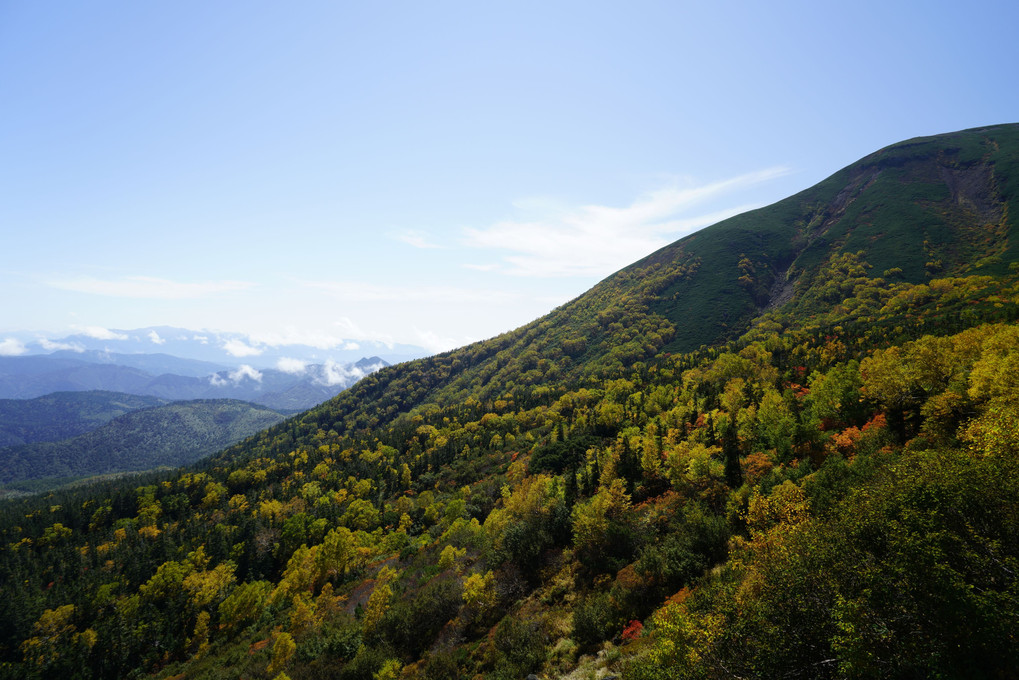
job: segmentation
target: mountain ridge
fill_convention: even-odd
[[[285,415],[262,406],[237,400],[219,399],[183,401],[139,408],[113,418],[93,429],[62,440],[0,447],[0,482],[5,483],[51,477],[55,478],[78,477],[146,470],[156,467],[176,467],[188,464],[282,420]]]
[[[366,357],[345,366],[331,362],[323,364],[302,364],[289,371],[270,369],[258,370],[246,365],[236,369],[222,369],[197,376],[193,375],[195,368],[203,365],[190,360],[166,359],[158,355],[103,355],[112,362],[123,356],[128,364],[90,361],[61,352],[48,355],[0,357],[0,398],[30,399],[61,391],[106,390],[173,400],[230,398],[256,402],[268,407],[294,411],[310,407],[333,396],[360,378],[384,365],[384,361],[377,357]],[[165,373],[155,375],[138,367],[184,366],[185,374]]]
[[[84,433],[130,411],[166,403],[163,399],[115,392],[94,391],[90,392],[56,392],[29,400],[0,399],[0,447],[49,441],[55,441]]]

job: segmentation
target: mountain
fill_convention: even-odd
[[[17,399],[30,399],[59,391],[86,391],[101,390],[145,395],[144,388],[154,377],[138,369],[121,366],[95,364],[60,357],[54,358],[46,356],[27,356],[23,357],[0,357],[0,398]]]
[[[384,368],[326,402],[184,469],[0,505],[0,661],[10,677],[502,678],[619,676],[631,679],[759,677],[1012,677],[1019,661],[1019,384],[1019,125],[1005,125],[904,142],[877,152],[789,199],[709,227],[608,277],[587,293],[518,330],[444,354]]]
[[[51,477],[78,477],[147,469],[162,466],[176,467],[190,463],[276,423],[285,417],[280,413],[254,404],[233,400],[200,400],[175,403],[135,410],[116,417],[88,432],[58,442],[45,442],[0,448],[0,482]]]
[[[335,395],[360,378],[387,364],[379,357],[363,358],[354,364],[342,365],[330,361],[323,364],[305,365],[298,362],[289,372],[273,369],[257,370],[248,365],[205,373],[198,377],[191,374],[216,366],[163,355],[122,355],[87,352],[80,358],[74,353],[59,352],[49,355],[0,357],[0,398],[31,399],[55,392],[105,390],[158,398],[171,401],[201,399],[237,399],[261,404],[270,408],[295,411],[310,407]],[[141,367],[157,370],[172,368],[183,372],[154,375],[145,371]]]
[[[1016,217],[1008,211],[1008,202],[1019,193],[1019,125],[1004,125],[903,142],[870,155],[813,187],[773,205],[736,216],[669,245],[600,282],[589,291],[529,325],[485,342],[405,365],[367,382],[348,398],[367,412],[389,384],[398,395],[393,413],[436,398],[441,402],[473,393],[479,398],[494,398],[506,383],[522,386],[585,376],[607,376],[663,353],[687,352],[740,337],[762,313],[781,307],[799,292],[799,300],[814,299],[816,309],[800,310],[810,314],[839,302],[842,291],[827,291],[813,298],[807,292],[823,283],[815,279],[833,257],[861,252],[871,268],[889,282],[915,283],[961,275],[1003,275],[1019,257],[1019,240],[1011,236]]]
[[[153,374],[172,373],[200,377],[214,371],[245,364],[261,369],[277,367],[281,361],[314,364],[336,363],[345,364],[356,361],[360,357],[377,355],[390,364],[426,356],[431,352],[418,346],[369,340],[319,340],[316,346],[295,342],[275,341],[271,344],[243,333],[185,329],[165,326],[135,329],[89,328],[68,336],[54,337],[47,334],[22,331],[3,334],[20,341],[28,355],[56,353],[85,360],[132,366]],[[217,368],[207,371],[203,364],[214,364]],[[161,366],[155,364],[161,357],[164,362]]]
[[[137,369],[152,375],[173,374],[194,377],[206,377],[214,373],[230,369],[228,365],[178,357],[163,353],[148,354],[144,353],[127,354],[96,350],[58,350],[46,356],[76,361],[123,366]]]
[[[163,399],[113,392],[91,391],[87,392],[58,392],[28,400],[10,399],[0,399],[0,447],[48,441],[57,441],[87,432],[131,411],[165,404]]]

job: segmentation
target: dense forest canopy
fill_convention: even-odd
[[[1019,233],[1012,204],[1019,193],[1019,127],[1004,126],[909,142],[878,152],[792,199],[711,227],[618,273],[576,300],[512,333],[437,356],[384,369],[342,394],[187,469],[4,504],[0,509],[0,586],[6,606],[0,617],[1,672],[9,677],[318,678],[592,677],[608,669],[626,678],[829,677],[1009,677],[1019,665],[1019,325]]]

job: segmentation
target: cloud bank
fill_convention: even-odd
[[[27,350],[23,343],[15,338],[8,338],[0,341],[0,356],[17,356],[25,353]]]
[[[300,375],[306,372],[308,362],[299,359],[286,357],[281,357],[277,362],[276,368],[282,372],[294,375]]]

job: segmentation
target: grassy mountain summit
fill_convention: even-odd
[[[188,469],[134,481],[0,505],[0,674],[12,677],[317,678],[597,677],[611,671],[630,678],[818,677],[1010,677],[1019,663],[1019,400],[1019,272],[1012,204],[1019,200],[1019,127],[1013,124],[906,142],[878,152],[792,198],[709,227],[613,275],[580,297],[518,330],[447,353],[382,369],[330,401],[270,428]]]
[[[656,271],[683,266],[688,274],[674,279],[647,300],[648,311],[669,321],[676,330],[665,351],[691,351],[699,346],[737,337],[763,309],[781,306],[797,283],[808,285],[813,274],[835,254],[861,252],[877,272],[897,269],[895,276],[912,283],[965,273],[1002,274],[1019,256],[1019,242],[1014,235],[1019,223],[1006,209],[1019,190],[1019,125],[996,126],[906,141],[875,152],[808,189],[773,205],[735,216],[663,248],[598,285],[613,285],[617,278],[641,282]]]

